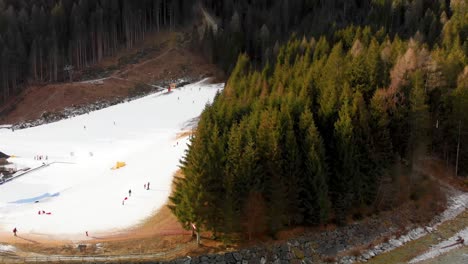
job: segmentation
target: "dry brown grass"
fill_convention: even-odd
[[[427,173],[432,175],[438,179],[454,187],[463,191],[468,192],[468,183],[465,177],[454,177],[454,168],[445,164],[445,162],[437,159],[428,159],[423,161],[422,160],[420,166],[423,171]]]
[[[191,135],[196,131],[192,130],[187,130],[189,131],[184,131],[177,134],[176,136],[176,140],[179,140],[183,138],[187,137]]]
[[[148,47],[156,47],[168,41],[171,36],[179,33],[168,31],[161,31],[156,34],[151,34],[147,35],[144,41],[136,44],[132,48],[128,49],[122,49],[118,52],[118,56],[113,56],[104,58],[100,63],[95,66],[102,67],[109,67],[118,64],[118,60],[120,57],[127,56],[134,54],[139,51]]]
[[[335,263],[337,261],[336,257],[331,256],[327,256],[323,258],[323,261],[327,263]]]
[[[385,236],[382,238],[382,242],[385,243],[389,242],[390,240],[390,236]]]
[[[356,248],[351,249],[349,253],[350,253],[351,256],[357,257],[361,255],[363,251],[364,250],[359,247],[354,247]]]

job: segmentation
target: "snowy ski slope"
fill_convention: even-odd
[[[199,116],[206,104],[212,101],[216,93],[223,88],[223,84],[209,84],[202,82],[176,89],[170,93],[162,92],[80,116],[41,126],[12,132],[6,129],[0,130],[0,151],[17,157],[9,159],[19,168],[27,167],[34,168],[44,164],[49,165],[17,178],[0,186],[0,231],[10,232],[15,226],[21,234],[39,234],[59,236],[73,235],[97,232],[114,232],[137,224],[166,203],[169,192],[172,178],[187,147],[188,138],[176,140],[176,135],[186,129],[191,120]],[[126,166],[117,170],[110,170],[119,161],[125,162]],[[150,182],[150,190],[144,190],[144,184]],[[39,154],[45,158],[40,161],[34,159]],[[51,212],[39,216],[38,211]],[[132,193],[130,198],[128,193],[130,188]],[[129,198],[122,206],[125,197]]]

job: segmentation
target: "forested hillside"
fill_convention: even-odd
[[[366,27],[361,29],[377,36],[398,36],[405,39],[414,37],[430,46],[440,42],[442,35],[445,41],[450,42],[458,38],[466,53],[468,49],[467,30],[458,19],[447,24],[454,12],[466,13],[466,1],[462,0],[346,0],[260,0],[256,1],[238,0],[202,0],[207,9],[212,11],[220,19],[220,29],[215,35],[211,32],[205,31],[200,44],[204,47],[208,46],[213,48],[205,50],[206,55],[211,57],[226,69],[231,71],[234,66],[239,52],[247,52],[253,63],[274,63],[280,49],[280,45],[289,39],[292,32],[296,32],[298,36],[315,37],[325,36],[329,39],[336,38],[335,32],[351,25]],[[348,45],[352,40],[352,35],[342,36]],[[443,36],[441,33],[444,28]]]
[[[143,0],[139,1],[115,0],[0,0],[0,103],[5,102],[11,95],[16,94],[29,83],[44,83],[68,80],[71,69],[79,70],[100,61],[106,56],[113,55],[118,49],[131,47],[137,42],[142,40],[147,32],[155,32],[165,29],[171,29],[191,21],[192,15],[192,1],[172,0]]]
[[[375,210],[375,202],[380,193],[383,180],[395,181],[392,168],[396,163],[411,168],[419,158],[429,155],[442,159],[450,166],[457,166],[457,174],[468,174],[468,58],[468,2],[464,0],[151,0],[0,0],[0,104],[32,83],[46,83],[70,80],[72,70],[82,70],[123,49],[132,47],[149,33],[167,29],[192,29],[190,43],[194,51],[200,52],[231,75],[224,91],[202,115],[197,131],[182,162],[183,178],[176,178],[176,189],[171,198],[171,210],[188,229],[193,222],[202,230],[208,230],[225,237],[240,233],[250,236],[264,231],[273,234],[286,227],[334,222],[343,225],[348,217]],[[418,185],[418,179],[412,177],[407,185]]]
[[[390,170],[396,164],[404,164],[410,169],[418,159],[429,155],[441,158],[452,166],[459,165],[457,173],[466,175],[468,171],[468,73],[467,60],[468,6],[466,1],[416,1],[254,1],[205,1],[223,20],[223,29],[207,38],[213,41],[213,58],[229,69],[230,57],[242,50],[248,53],[239,57],[225,89],[203,113],[196,134],[182,163],[183,178],[176,178],[176,190],[171,198],[173,212],[188,228],[192,222],[199,227],[227,237],[240,233],[250,236],[264,231],[273,234],[286,227],[327,223],[332,220],[341,225],[355,212],[374,211],[383,177],[395,182],[399,176]],[[410,178],[408,184],[396,189],[395,197],[410,186],[419,184],[417,177]],[[459,139],[461,143],[459,163],[456,159]],[[221,54],[230,50],[234,52],[223,59]],[[283,45],[277,44],[286,37],[291,39]],[[302,34],[288,34],[295,28]],[[415,200],[416,193],[407,197]]]
[[[463,0],[452,1],[446,0],[417,0],[411,1],[377,0],[355,1],[333,0],[326,1],[316,0],[275,1],[271,0],[248,1],[242,0],[217,1],[209,0],[144,0],[140,1],[118,0],[35,0],[0,0],[0,51],[2,55],[0,66],[0,103],[4,102],[10,95],[18,93],[28,83],[47,83],[68,80],[70,73],[67,69],[80,70],[99,61],[106,56],[113,55],[119,48],[130,47],[144,38],[145,33],[192,24],[200,3],[219,20],[219,30],[215,33],[210,30],[198,30],[194,25],[193,36],[193,46],[195,50],[200,51],[227,71],[233,70],[239,52],[247,52],[255,65],[263,65],[267,62],[272,63],[276,60],[281,44],[288,40],[293,31],[299,35],[333,38],[335,31],[350,26],[370,26],[362,30],[371,30],[382,36],[388,35],[392,37],[397,34],[402,38],[415,37],[431,46],[440,41],[442,28],[447,28],[444,33],[447,42],[459,38],[464,51],[468,49],[466,28],[460,28],[459,22],[446,24],[454,12],[453,7],[466,8]]]

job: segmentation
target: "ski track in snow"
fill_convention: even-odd
[[[138,224],[166,203],[169,194],[173,176],[186,149],[189,141],[187,137],[176,140],[176,135],[185,129],[184,124],[200,115],[206,104],[211,102],[216,94],[223,89],[223,84],[208,84],[203,81],[174,90],[170,93],[160,92],[129,102],[120,104],[83,115],[36,127],[16,131],[0,130],[0,151],[17,157],[8,159],[18,168],[36,168],[45,163],[50,165],[21,176],[0,186],[0,231],[10,232],[15,226],[20,234],[35,234],[59,236],[83,235],[82,239],[86,239],[85,230],[92,235],[101,232],[116,232]],[[126,166],[117,170],[110,170],[119,161],[126,162]],[[144,190],[144,184],[150,182],[150,190]],[[42,155],[44,160],[34,160],[36,155]],[[37,214],[43,210],[51,214]],[[124,206],[121,202],[128,196]],[[128,190],[132,191],[130,198]]]

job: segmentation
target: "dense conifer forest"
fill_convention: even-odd
[[[192,5],[183,5],[183,0],[145,0],[139,1],[117,0],[0,0],[0,103],[4,103],[10,96],[17,94],[29,83],[47,83],[68,80],[70,69],[80,70],[100,61],[106,56],[114,55],[120,48],[130,48],[137,42],[143,40],[147,32],[155,32],[165,29],[171,29],[191,21]]]
[[[226,238],[242,233],[248,238],[262,232],[273,235],[287,227],[324,224],[333,221],[338,224],[345,224],[347,219],[361,211],[373,211],[383,182],[394,179],[393,167],[398,163],[410,168],[422,157],[437,157],[451,166],[458,165],[458,174],[465,176],[468,172],[468,8],[466,0],[202,0],[0,0],[0,103],[4,102],[32,83],[48,83],[69,80],[69,69],[81,70],[122,49],[131,48],[148,34],[164,30],[183,30],[192,32],[191,47],[195,52],[200,52],[230,75],[225,89],[204,112],[181,166],[184,176],[175,180],[175,190],[170,198],[172,211],[187,228],[192,224]],[[211,24],[203,23],[203,16],[210,16]],[[418,184],[416,177],[410,184]]]
[[[188,228],[191,223],[226,238],[238,233],[247,237],[264,232],[273,235],[283,228],[299,225],[315,225],[331,222],[344,225],[350,216],[374,210],[383,180],[395,181],[394,165],[402,164],[411,170],[419,158],[430,156],[440,158],[452,166],[456,166],[457,144],[468,139],[468,75],[467,61],[468,45],[468,4],[464,1],[248,1],[208,1],[204,3],[221,18],[221,28],[214,32],[206,32],[197,45],[214,47],[205,50],[207,55],[231,72],[226,88],[204,112],[188,152],[182,162],[183,178],[176,178],[176,190],[171,198],[173,212]],[[468,173],[468,145],[463,144],[460,149],[458,174]],[[233,68],[231,59],[243,51]],[[408,184],[419,184],[415,176]]]
[[[466,1],[458,0],[357,0],[350,1],[342,0],[260,0],[256,1],[240,0],[202,0],[205,7],[218,17],[219,29],[216,35],[208,31],[202,31],[203,46],[209,46],[213,49],[205,49],[205,53],[224,68],[232,71],[239,52],[247,52],[253,63],[275,63],[281,44],[288,40],[294,31],[299,36],[320,38],[321,35],[331,39],[336,36],[336,31],[352,26],[361,26],[362,30],[371,31],[376,35],[392,37],[396,35],[403,39],[414,37],[430,46],[440,43],[443,29],[444,40],[449,42],[459,37],[465,53],[468,48],[466,40],[468,34],[463,13],[466,13]],[[454,13],[458,13],[462,17],[447,24]],[[349,42],[352,35],[343,36]]]

